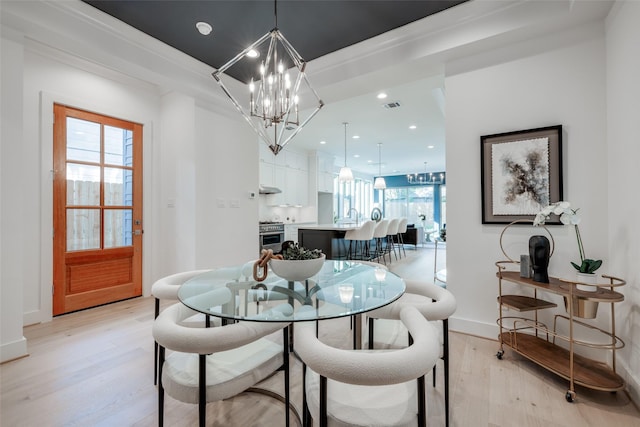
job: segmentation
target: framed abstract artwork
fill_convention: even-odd
[[[563,196],[562,177],[562,125],[481,136],[481,170],[482,224],[506,224],[519,219],[533,219],[538,212],[551,203],[561,201]],[[545,224],[559,224],[558,217],[552,217]]]

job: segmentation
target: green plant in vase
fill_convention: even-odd
[[[578,246],[580,258],[580,264],[574,262],[570,262],[573,267],[580,273],[593,274],[602,264],[602,260],[595,260],[586,257],[579,228],[579,224],[581,219],[578,213],[579,208],[572,209],[570,203],[565,201],[561,201],[550,205],[546,207],[536,215],[533,225],[536,226],[544,224],[551,214],[559,215],[561,223],[565,225],[572,225],[575,230]]]

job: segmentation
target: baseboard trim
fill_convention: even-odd
[[[27,341],[25,337],[20,338],[22,339],[0,345],[0,363],[6,362],[23,357],[28,355],[27,348]]]
[[[449,318],[449,329],[452,331],[463,333],[489,339],[496,340],[498,336],[498,327],[496,323],[484,323],[474,320],[459,318],[454,316]]]

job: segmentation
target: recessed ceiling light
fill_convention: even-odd
[[[382,92],[377,95],[378,100],[379,99],[385,99],[387,96],[387,94],[383,92]]]
[[[366,162],[370,164],[374,162],[372,160],[368,160],[368,161]]]
[[[433,149],[434,147],[434,145],[428,145],[428,147],[426,148]]]
[[[320,144],[324,145],[325,143],[326,145],[326,141],[322,140],[321,142],[320,140]]]
[[[256,58],[260,56],[260,54],[257,50],[253,49],[252,49],[248,51],[246,56],[250,58]]]
[[[197,22],[196,25],[197,30],[203,35],[208,35],[212,32],[212,28],[213,29],[211,25],[205,22]]]
[[[410,124],[409,129],[413,130],[417,128],[417,126],[415,125],[411,125]]]
[[[361,157],[360,156],[359,154],[356,154],[352,157],[357,158]]]
[[[352,138],[354,139],[358,139],[361,137],[358,135],[353,135]]]

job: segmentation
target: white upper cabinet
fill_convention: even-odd
[[[334,157],[323,153],[317,153],[317,191],[325,193],[333,193],[333,187],[334,175],[333,171],[334,167]]]
[[[268,195],[267,204],[274,206],[284,205],[295,206],[306,206],[309,204],[308,191],[308,157],[305,153],[301,153],[285,150],[281,151],[276,157],[265,143],[260,148],[260,184],[266,186],[278,187],[283,193]]]

